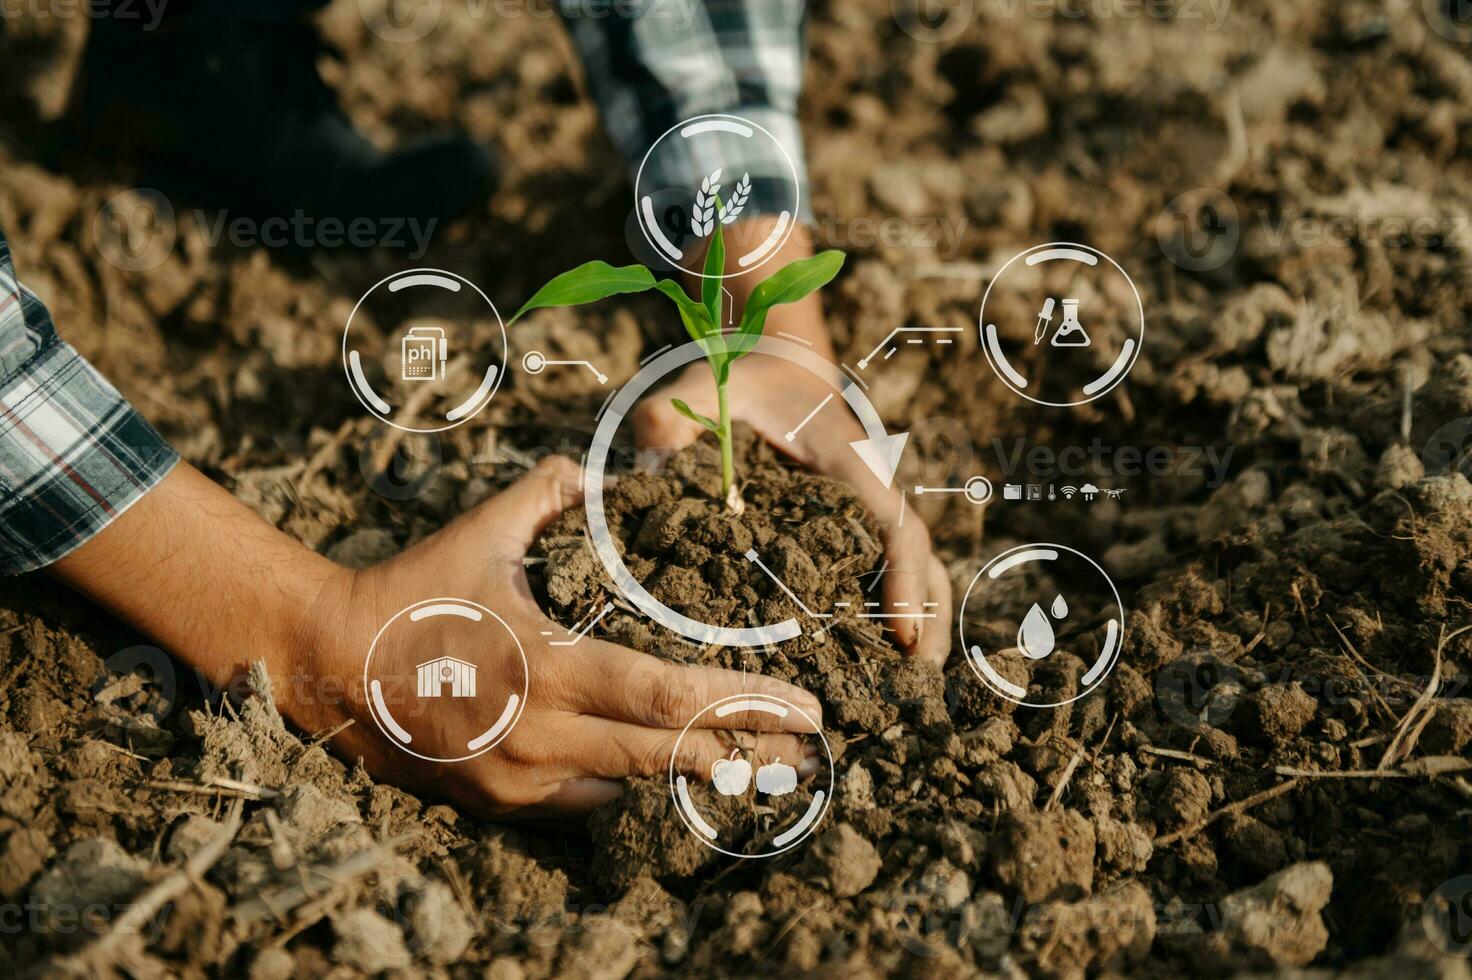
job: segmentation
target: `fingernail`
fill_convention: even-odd
[[[815,757],[807,758],[796,767],[796,771],[800,778],[805,779],[815,776],[819,771],[821,767],[820,761]]]
[[[803,754],[805,758],[815,758],[819,753],[817,746],[809,742],[803,742]]]

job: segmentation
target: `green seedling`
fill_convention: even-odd
[[[714,433],[720,448],[723,493],[730,510],[739,513],[743,506],[735,479],[728,391],[732,364],[753,349],[762,334],[768,313],[773,306],[799,301],[833,280],[846,258],[842,251],[831,250],[790,263],[760,283],[751,293],[735,331],[722,331],[722,278],[725,260],[725,246],[720,222],[715,222],[705,260],[700,300],[692,299],[674,279],[656,279],[652,271],[640,264],[618,267],[594,260],[557,276],[540,288],[511,319],[511,324],[533,309],[585,304],[620,294],[657,290],[674,303],[687,333],[701,346],[715,379],[718,419],[699,414],[681,399],[670,399],[676,411]]]

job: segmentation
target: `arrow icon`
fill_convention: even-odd
[[[886,488],[891,488],[909,433],[882,434],[882,435],[850,442],[852,448]]]

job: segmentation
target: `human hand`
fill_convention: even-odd
[[[937,665],[944,663],[950,651],[951,587],[948,574],[933,553],[927,528],[897,490],[884,487],[848,443],[866,438],[857,420],[836,402],[824,406],[789,442],[784,435],[842,383],[835,370],[832,379],[821,379],[802,367],[755,352],[732,365],[733,379],[728,389],[732,417],[746,421],[762,438],[814,471],[847,482],[855,488],[863,505],[880,521],[888,568],[881,577],[885,613],[904,615],[934,612],[934,619],[898,618],[888,620],[901,647]],[[645,449],[676,450],[697,440],[705,430],[673,409],[671,399],[677,397],[708,418],[717,415],[715,388],[709,368],[700,361],[685,369],[673,383],[641,402],[632,415],[636,443]]]
[[[620,777],[666,773],[680,730],[707,704],[736,693],[761,693],[783,698],[818,721],[822,711],[812,695],[777,680],[727,670],[674,664],[587,636],[571,647],[552,647],[541,631],[565,633],[542,614],[532,597],[522,564],[526,551],[544,526],[582,496],[577,466],[555,457],[498,495],[393,559],[362,571],[345,571],[325,588],[313,611],[292,670],[351,679],[344,699],[303,698],[291,688],[278,698],[284,713],[306,730],[327,730],[349,719],[356,722],[335,738],[335,748],[349,757],[360,756],[377,778],[449,798],[479,814],[520,816],[584,811],[621,794]],[[471,600],[497,612],[521,641],[530,673],[523,712],[508,736],[482,755],[456,764],[425,761],[403,752],[377,729],[358,679],[375,632],[398,611],[420,600],[446,595]],[[445,654],[477,664],[480,693],[523,687],[523,662],[511,641],[468,649],[464,620],[444,616],[419,622],[413,649],[375,650],[400,672]],[[781,721],[784,732],[773,731],[777,719],[760,711],[721,717],[721,729],[762,733],[743,740],[754,766],[781,757],[804,760],[799,775],[817,772],[816,752],[797,735],[812,730],[799,715]],[[436,699],[432,717],[418,716],[414,738],[415,751],[438,757],[464,755],[465,730],[478,731],[475,697]],[[683,741],[676,769],[699,779],[709,779],[715,761],[728,757],[734,744],[712,731],[692,732]]]

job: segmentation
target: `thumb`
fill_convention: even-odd
[[[524,555],[544,528],[565,510],[578,504],[583,498],[582,469],[566,457],[552,456],[542,460],[527,474],[484,505],[487,517],[494,522],[494,536],[518,555]]]
[[[672,450],[680,449],[696,441],[704,431],[700,425],[678,413],[668,399],[660,397],[643,400],[632,414],[633,432],[636,445],[641,449]]]

